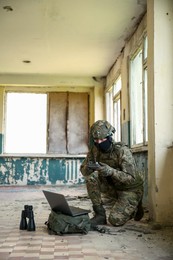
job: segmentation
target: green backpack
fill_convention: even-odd
[[[49,215],[48,221],[45,223],[47,226],[49,234],[54,234],[59,235],[77,233],[87,234],[88,232],[91,228],[90,220],[88,214],[84,214],[79,216],[71,216],[63,214],[59,212],[54,212],[53,209]]]

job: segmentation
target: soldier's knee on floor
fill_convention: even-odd
[[[120,216],[119,214],[117,214],[113,213],[115,214],[110,214],[108,218],[109,223],[114,226],[122,226],[131,218],[123,215]]]

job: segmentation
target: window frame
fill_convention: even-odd
[[[116,130],[115,139],[116,142],[121,141],[122,137],[122,120],[121,109],[122,105],[121,96],[122,82],[121,75],[119,72],[118,75],[114,81],[112,85],[105,90],[106,110],[106,120],[107,120],[114,126]],[[115,117],[117,117],[117,115],[115,115],[115,111],[114,107],[118,100],[120,100],[120,117],[118,121],[120,122],[119,125],[119,129],[116,129],[117,127],[115,121]],[[116,89],[117,84],[119,81],[120,79],[120,88],[118,88]]]
[[[147,65],[147,37],[146,32],[142,37],[142,38],[136,49],[132,53],[129,57],[129,98],[130,98],[129,102],[130,106],[130,146],[132,149],[141,148],[147,147],[148,143],[148,95],[147,75]],[[132,113],[133,108],[132,107],[134,102],[133,101],[131,90],[131,66],[131,62],[137,55],[141,50],[142,54],[142,72],[141,70],[142,76],[142,83],[141,81],[142,87],[142,96],[141,100],[142,104],[141,109],[142,107],[142,142],[140,143],[132,143],[132,133],[133,129],[132,120]]]
[[[114,122],[113,125],[114,125],[116,130],[115,135],[115,139],[118,143],[119,142],[122,140],[122,128],[121,124],[122,120],[121,109],[122,105],[121,98],[121,91],[120,91],[114,96],[113,101],[113,112],[114,110],[113,115],[114,115],[113,122]],[[118,108],[119,111],[115,112],[115,104],[117,104]],[[115,118],[117,118],[116,123],[115,122]],[[119,106],[118,103],[118,102],[120,102]],[[118,113],[118,117],[117,115]]]

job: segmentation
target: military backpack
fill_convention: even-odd
[[[53,234],[60,235],[67,234],[78,233],[87,234],[91,228],[90,220],[88,214],[84,214],[79,216],[71,216],[63,214],[59,212],[54,212],[53,209],[49,215],[48,220],[45,224],[47,225],[47,226],[49,234]]]

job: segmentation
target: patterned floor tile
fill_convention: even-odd
[[[86,235],[77,234],[60,236],[56,235],[49,235],[46,227],[44,223],[48,218],[50,211],[49,205],[45,204],[45,200],[43,196],[41,188],[24,188],[20,187],[16,188],[14,193],[12,186],[11,188],[0,190],[0,205],[1,206],[0,217],[1,221],[0,226],[0,260],[36,260],[43,259],[47,260],[51,259],[64,260],[143,260],[162,260],[173,259],[173,243],[172,230],[169,230],[168,235],[162,231],[157,231],[153,234],[136,233],[135,231],[118,232],[116,228],[113,229],[113,234],[103,234],[91,231]],[[36,231],[19,230],[21,211],[23,209],[23,205],[31,203],[34,205],[34,212],[36,227]],[[68,188],[64,189],[55,187],[49,187],[54,191],[59,190],[64,191],[65,194],[72,194],[76,202],[80,203],[78,188],[74,190]],[[141,222],[137,225],[142,225],[143,228],[146,224]],[[85,205],[90,205],[90,201],[85,201]],[[83,190],[81,194],[85,194]],[[74,201],[70,200],[71,204]],[[3,197],[5,200],[1,199]]]

